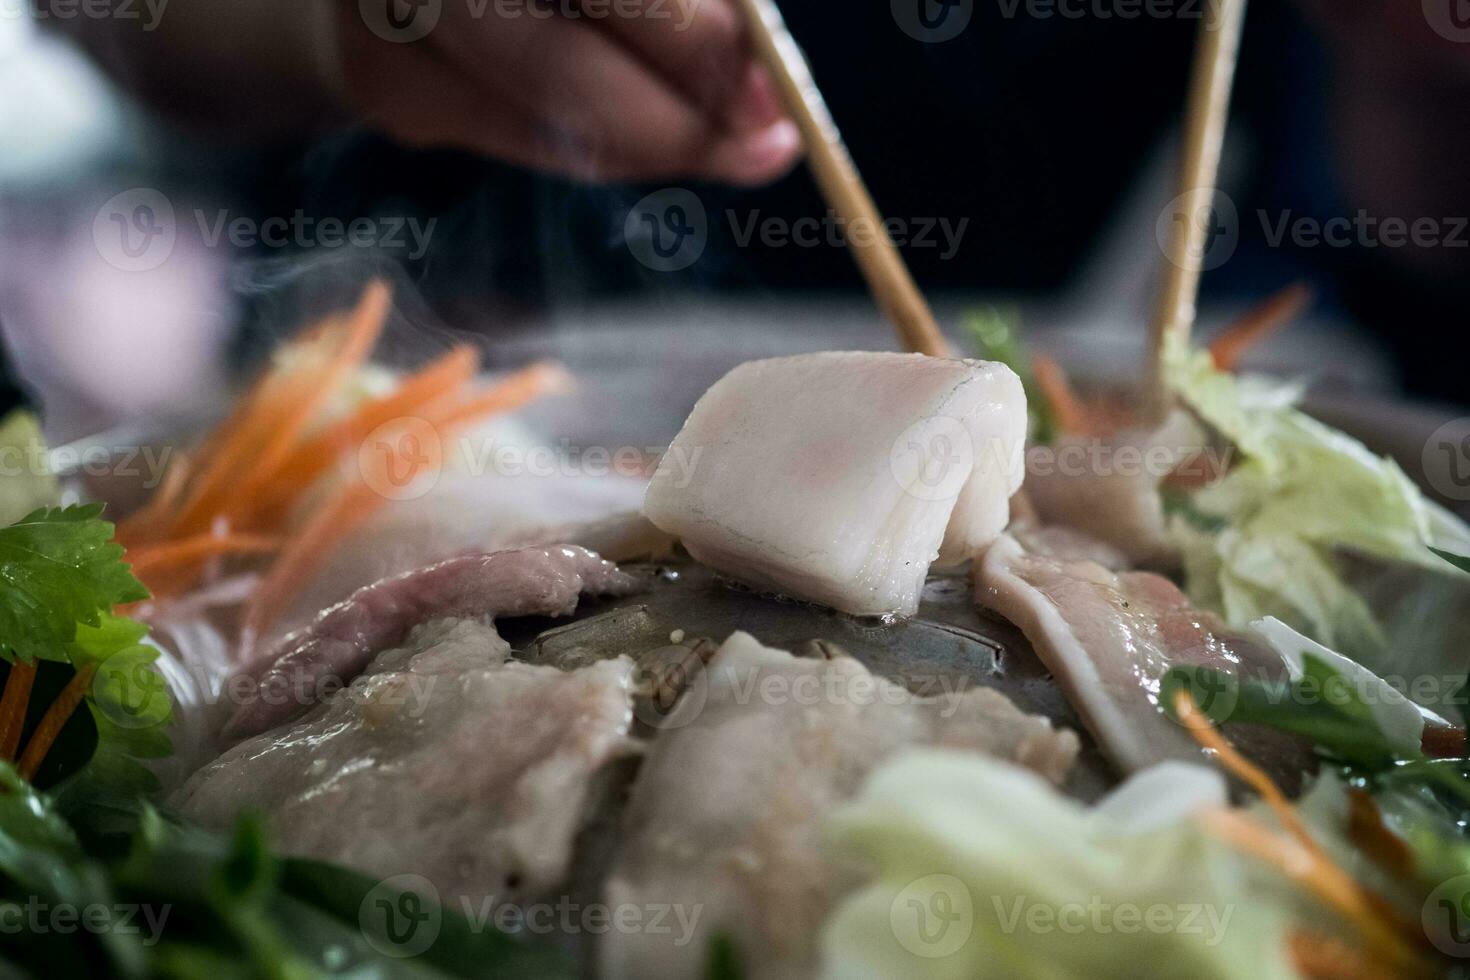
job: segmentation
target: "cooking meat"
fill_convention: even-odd
[[[1062,434],[1056,442],[1029,458],[1025,485],[1027,495],[1042,523],[1079,529],[1121,552],[1133,564],[1160,566],[1174,563],[1177,550],[1168,538],[1160,487],[1165,476],[1183,465],[1207,467],[1206,457],[1199,455],[1206,442],[1202,429],[1186,413],[1175,411],[1156,429],[1123,431],[1105,440],[1088,435]]]
[[[701,398],[661,462],[645,497],[645,513],[657,526],[680,538],[694,558],[750,585],[813,600],[856,615],[913,614],[929,566],[938,558],[952,564],[973,556],[1006,526],[1009,496],[1020,486],[1026,419],[1025,395],[1015,374],[1001,364],[889,353],[828,352],[750,362],[733,369]]]
[[[937,698],[919,698],[873,674],[852,657],[802,658],[763,646],[746,633],[736,633],[723,644],[703,674],[688,688],[651,747],[635,782],[627,821],[628,837],[606,888],[609,907],[661,905],[702,910],[692,940],[673,934],[613,931],[601,939],[601,974],[608,979],[701,977],[712,935],[727,934],[736,942],[745,975],[753,979],[812,976],[820,926],[836,897],[859,881],[861,870],[833,860],[825,838],[827,817],[838,804],[855,794],[869,771],[905,746],[926,745],[987,753],[1019,763],[1060,784],[1078,752],[1078,738],[1041,717],[1023,714],[1003,694],[979,687]]]
[[[352,686],[331,696],[304,719],[239,744],[193,776],[172,800],[184,814],[209,827],[227,829],[245,809],[263,813],[273,840],[287,853],[334,861],[371,875],[389,876],[411,871],[427,878],[452,908],[493,895],[502,900],[543,895],[566,876],[582,812],[593,794],[594,776],[606,762],[634,751],[631,738],[633,664],[623,657],[568,671],[509,660],[509,647],[492,627],[478,620],[440,620],[414,629],[406,647],[379,653]]]
[[[224,730],[230,740],[258,734],[297,718],[313,704],[324,686],[342,686],[358,675],[377,652],[402,641],[412,627],[433,618],[567,615],[576,608],[580,594],[622,594],[636,588],[636,581],[593,553],[574,546],[531,548],[453,559],[365,587],[343,602],[324,610],[311,626],[288,636],[249,672],[255,682]]]
[[[1186,730],[1163,713],[1157,701],[1163,676],[1173,666],[1207,667],[1260,680],[1279,680],[1287,675],[1280,656],[1259,640],[1228,631],[1218,617],[1197,608],[1166,578],[1147,572],[1114,573],[1091,561],[1069,561],[1027,553],[1010,535],[1003,535],[989,550],[975,571],[977,601],[1020,627],[1116,768],[1130,773],[1169,759],[1198,762],[1201,750]],[[1293,740],[1239,726],[1226,726],[1239,747],[1279,768],[1287,782],[1297,782],[1306,763]]]

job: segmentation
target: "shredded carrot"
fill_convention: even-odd
[[[1089,413],[1086,405],[1076,393],[1061,366],[1051,357],[1039,354],[1033,357],[1032,372],[1038,386],[1059,428],[1064,432],[1078,434],[1092,434],[1089,425]]]
[[[28,704],[37,671],[35,664],[26,664],[17,658],[11,665],[3,693],[0,697],[0,760],[14,760],[24,726]]]
[[[1385,909],[1349,875],[1332,863],[1315,855],[1292,839],[1273,834],[1242,812],[1233,810],[1215,810],[1199,813],[1196,817],[1209,832],[1235,848],[1258,858],[1313,894],[1353,924],[1366,941],[1369,949],[1382,960],[1400,967],[1422,967],[1422,957],[1402,939],[1409,927],[1405,924],[1385,922]]]
[[[22,776],[27,779],[33,779],[47,754],[76,709],[85,698],[91,680],[95,672],[95,665],[87,664],[74,675],[57,698],[48,708],[27,744],[19,766]]]
[[[1385,824],[1380,810],[1369,793],[1353,786],[1347,790],[1349,806],[1348,835],[1355,845],[1378,866],[1401,880],[1409,880],[1413,876],[1415,863],[1414,855],[1408,844]]]
[[[1283,825],[1303,847],[1319,858],[1326,860],[1325,853],[1300,820],[1295,809],[1282,791],[1266,773],[1241,755],[1214,727],[1210,719],[1200,711],[1187,691],[1181,691],[1175,701],[1176,715],[1192,735],[1202,745],[1216,753],[1222,765],[1249,785],[1259,794]]]
[[[391,303],[391,293],[381,280],[371,283],[343,327],[322,334],[325,360],[321,372],[302,370],[281,378],[268,378],[261,391],[279,386],[285,392],[260,400],[260,407],[222,449],[173,523],[172,533],[196,533],[207,528],[217,514],[224,513],[230,500],[247,501],[289,453],[295,441],[345,381],[370,355],[385,322]]]
[[[271,552],[280,547],[281,541],[277,537],[243,534],[224,535],[202,534],[169,543],[136,549],[127,555],[135,574],[140,576],[158,569],[175,567],[211,557],[232,554],[255,554]]]
[[[337,453],[357,445],[377,428],[404,416],[423,410],[437,400],[450,396],[473,378],[478,367],[478,354],[467,345],[456,348],[404,380],[392,393],[364,404],[352,415],[333,424],[320,434],[300,444],[278,470],[271,489],[271,498],[291,497],[310,486],[329,469]]]
[[[383,486],[391,467],[411,461],[416,473],[439,471],[443,464],[444,437],[479,418],[519,408],[539,395],[565,384],[568,376],[558,364],[539,363],[516,372],[462,402],[428,412],[422,420],[441,437],[416,447],[424,456],[410,461],[403,460],[393,443],[387,456],[371,458],[372,471],[351,482],[317,511],[304,528],[292,535],[289,544],[277,559],[268,577],[257,588],[245,612],[243,633],[247,647],[262,638],[286,608],[292,596],[327,557],[331,545],[366,520],[389,499],[374,488]]]
[[[1313,290],[1306,283],[1298,282],[1289,285],[1265,298],[1222,332],[1210,345],[1209,350],[1215,366],[1220,370],[1233,371],[1247,351],[1283,328],[1302,313],[1313,299]]]
[[[1380,967],[1366,960],[1362,950],[1336,939],[1303,929],[1297,929],[1289,936],[1289,949],[1293,964],[1297,971],[1312,980],[1383,980],[1388,974]]]

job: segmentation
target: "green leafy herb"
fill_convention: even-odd
[[[1430,546],[1430,551],[1460,570],[1466,572],[1470,572],[1470,557],[1459,555]]]
[[[966,316],[965,327],[972,339],[977,355],[984,359],[1001,363],[1012,369],[1021,380],[1027,399],[1028,412],[1031,422],[1030,438],[1036,444],[1050,443],[1058,431],[1047,402],[1037,387],[1031,368],[1030,360],[1020,339],[1019,314],[1014,310],[1001,310],[988,307],[972,311]]]
[[[11,662],[17,657],[29,664],[38,659],[65,659],[68,647],[76,638],[79,624],[99,628],[104,614],[110,613],[114,605],[148,598],[147,590],[123,561],[124,548],[114,541],[114,525],[100,519],[102,505],[38,509],[11,526],[0,529],[0,658]]]
[[[1322,659],[1307,653],[1303,659],[1304,675],[1298,680],[1272,683],[1238,679],[1235,675],[1207,668],[1177,667],[1168,670],[1161,685],[1160,700],[1177,720],[1174,704],[1180,692],[1188,692],[1197,706],[1217,724],[1232,723],[1258,724],[1310,738],[1323,754],[1337,761],[1378,771],[1403,758],[1391,738],[1380,729],[1376,717],[1347,677]]]

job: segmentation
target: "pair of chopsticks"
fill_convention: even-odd
[[[930,310],[887,232],[875,205],[851,159],[800,50],[785,25],[774,0],[738,0],[751,29],[756,51],[775,81],[788,109],[804,136],[810,166],[830,208],[851,228],[859,223],[875,231],[849,243],[878,304],[893,323],[905,349],[945,357],[951,352]],[[1188,335],[1194,320],[1200,268],[1190,257],[1202,254],[1209,229],[1206,222],[1195,220],[1211,203],[1219,164],[1246,0],[1224,0],[1217,23],[1202,22],[1189,90],[1179,190],[1184,220],[1173,222],[1159,304],[1150,328],[1148,393],[1161,402],[1162,390],[1158,367],[1166,337],[1172,334]]]

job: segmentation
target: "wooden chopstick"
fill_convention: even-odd
[[[1154,415],[1162,414],[1166,401],[1162,378],[1162,354],[1169,335],[1188,337],[1195,319],[1201,262],[1210,229],[1209,222],[1200,219],[1212,205],[1247,0],[1220,0],[1217,23],[1201,22],[1189,89],[1178,188],[1180,207],[1170,227],[1163,281],[1149,335],[1146,394]]]
[[[739,0],[751,31],[757,54],[773,77],[787,109],[803,134],[808,161],[827,203],[850,232],[846,239],[878,304],[893,323],[906,350],[938,356],[953,356],[927,303],[916,286],[846,148],[803,55],[787,28],[774,0]]]

